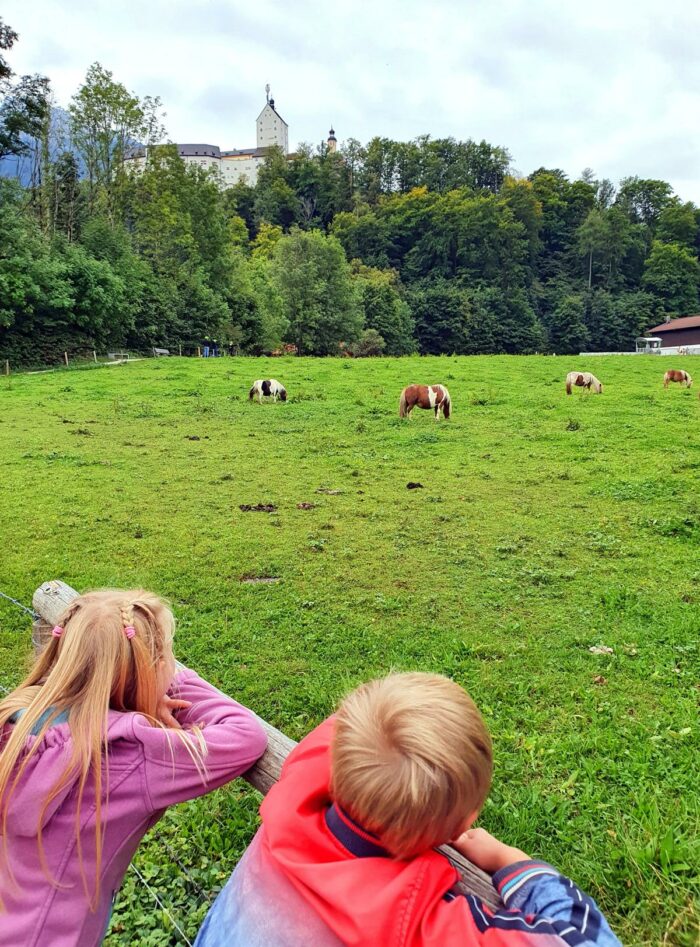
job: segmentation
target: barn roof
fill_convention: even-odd
[[[652,328],[648,331],[653,334],[689,328],[700,328],[700,315],[694,315],[675,319]]]

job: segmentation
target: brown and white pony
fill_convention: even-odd
[[[567,395],[572,395],[572,386],[581,387],[590,391],[592,389],[597,393],[602,393],[603,387],[600,381],[590,372],[578,372],[574,371],[567,374],[566,381],[566,391]]]
[[[682,384],[687,388],[690,388],[692,384],[692,378],[688,372],[684,370],[667,370],[664,376],[664,388],[668,388],[669,382],[674,382]]]
[[[278,397],[283,401],[287,401],[287,393],[285,388],[275,379],[261,379],[255,381],[249,392],[249,400],[252,400],[257,395],[260,404],[262,401],[263,397],[271,397],[274,402]]]
[[[438,420],[441,412],[446,419],[450,417],[451,411],[451,397],[445,385],[434,385],[430,386],[413,384],[403,389],[399,403],[399,418],[408,417],[414,407],[435,411],[435,419]]]

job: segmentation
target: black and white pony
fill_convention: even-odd
[[[285,388],[276,379],[261,379],[254,382],[249,392],[249,400],[253,400],[257,394],[259,403],[262,403],[263,397],[271,397],[274,402],[278,397],[283,401],[287,401],[287,393]]]

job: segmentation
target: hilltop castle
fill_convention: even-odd
[[[219,146],[208,144],[177,144],[178,153],[185,163],[199,166],[217,173],[222,187],[230,187],[242,180],[251,186],[256,184],[259,169],[272,147],[277,147],[289,158],[288,126],[275,107],[275,101],[270,96],[270,86],[266,85],[266,103],[256,120],[256,147],[221,151]],[[127,156],[126,160],[134,170],[140,170],[146,165],[148,148],[139,148]],[[336,151],[337,141],[332,127],[326,144],[330,151]]]

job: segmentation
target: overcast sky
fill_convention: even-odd
[[[21,36],[9,59],[16,72],[37,72],[49,75],[60,104],[66,105],[92,62],[99,61],[134,93],[162,97],[170,139],[182,142],[207,142],[228,149],[255,145],[255,119],[265,100],[264,84],[270,82],[278,110],[290,127],[290,146],[324,139],[332,122],[340,141],[352,136],[364,142],[376,135],[405,140],[421,134],[482,139],[508,148],[516,171],[526,175],[539,166],[559,167],[575,178],[586,167],[614,180],[632,174],[669,180],[682,198],[700,203],[700,60],[696,48],[700,31],[700,4],[695,0],[439,0],[429,3],[410,0],[324,0],[89,0],[2,0],[2,16]]]

